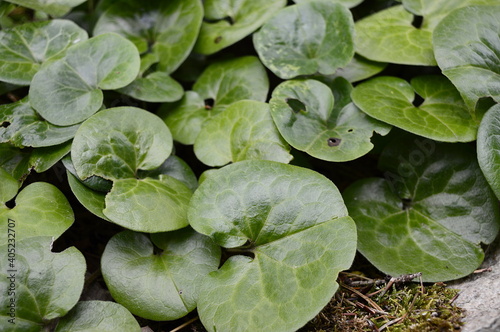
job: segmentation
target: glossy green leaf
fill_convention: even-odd
[[[324,1],[313,1],[287,7],[276,14],[254,35],[254,42],[255,48],[265,66],[282,79],[292,78],[301,75],[309,75],[317,73],[328,75],[333,74],[339,68],[348,64],[354,55],[354,47],[353,43],[354,25],[352,15],[349,10],[340,4]]]
[[[498,103],[486,113],[480,124],[477,139],[477,155],[479,163],[485,177],[498,198],[500,199],[500,106]]]
[[[223,112],[215,116],[203,126],[194,144],[194,151],[198,159],[208,166],[222,166],[228,163],[251,159],[262,159],[288,163],[292,158],[288,144],[282,138],[274,124],[271,116],[268,104],[261,102],[244,100],[232,104]]]
[[[459,9],[451,13],[436,27],[433,38],[435,55],[439,66],[443,72],[457,88],[460,92],[470,110],[474,112],[479,99],[485,97],[491,97],[498,103],[500,99],[500,43],[498,35],[500,28],[500,6],[472,6]]]
[[[203,124],[206,120],[220,112],[234,102],[245,99],[265,102],[269,88],[269,83],[265,69],[258,59],[252,55],[233,59],[220,61],[209,66],[201,75],[193,87],[193,91],[188,91],[179,102],[171,104],[164,104],[158,114],[165,122],[171,130],[174,139],[183,144],[193,144],[200,131]]]
[[[101,108],[103,100],[102,90],[117,89],[127,85],[135,79],[139,71],[140,59],[136,47],[129,41],[113,32],[94,37],[86,41],[79,43],[68,49],[64,57],[60,59],[46,63],[33,78],[29,93],[31,106],[44,118],[53,124],[63,126],[71,125],[81,122],[89,117]]]
[[[347,65],[339,69],[335,72],[334,77],[342,77],[352,83],[366,79],[379,73],[387,67],[387,63],[375,62],[362,57],[356,54]]]
[[[352,92],[353,101],[359,108],[372,117],[421,136],[440,141],[451,142],[466,142],[475,140],[479,121],[471,115],[456,88],[444,76],[431,75],[415,77],[411,80],[411,84],[401,78],[384,76],[375,78],[359,85]],[[415,92],[424,100],[419,106],[414,106]]]
[[[118,303],[106,301],[81,301],[65,316],[59,320],[55,332],[90,332],[94,331],[107,332],[113,332],[117,331],[124,332],[140,332],[141,328],[139,324],[131,313]]]
[[[210,236],[219,244],[238,253],[247,253],[255,258],[239,255],[230,257],[219,270],[212,273],[202,281],[198,307],[198,313],[203,324],[210,331],[294,331],[313,318],[330,299],[338,287],[335,281],[338,272],[349,267],[354,257],[356,245],[356,231],[352,220],[348,215],[342,199],[335,185],[321,175],[310,170],[271,161],[258,160],[235,163],[213,172],[203,181],[191,200],[189,212],[189,222],[197,231]]]
[[[422,272],[423,280],[431,282],[457,279],[472,273],[481,263],[485,256],[479,244],[492,242],[498,233],[500,222],[498,202],[481,173],[478,164],[474,162],[475,152],[466,145],[438,143],[428,139],[412,136],[405,139],[399,139],[387,147],[382,154],[379,167],[384,171],[385,179],[379,178],[362,179],[350,186],[343,194],[350,214],[355,221],[358,229],[358,250],[383,273],[394,275]]]
[[[147,177],[155,179],[161,179],[162,175],[167,175],[172,177],[182,182],[190,189],[194,192],[198,186],[198,182],[196,176],[193,171],[185,161],[175,155],[171,155],[161,166],[156,169],[149,171],[139,171],[138,174],[140,178],[145,178]]]
[[[31,154],[29,161],[31,166],[37,173],[41,173],[46,171],[52,167],[58,162],[66,155],[70,152],[72,143],[71,140],[67,142],[59,145],[49,147],[41,148],[34,149]],[[62,178],[59,179],[62,180]]]
[[[141,54],[148,52],[148,50],[156,56],[159,62],[159,69],[168,74],[172,73],[188,56],[194,45],[202,22],[203,10],[201,2],[196,0],[147,1],[143,2],[132,0],[121,0],[112,2],[100,16],[94,30],[94,36],[108,32],[115,32],[133,41]]]
[[[23,150],[16,148],[9,144],[5,143],[0,143],[0,166],[10,175],[21,183],[23,182],[26,177],[30,174],[31,170],[30,158],[31,156],[31,151]]]
[[[365,0],[328,0],[332,2],[341,4],[348,8],[351,8],[356,6],[363,2]],[[318,0],[294,0],[295,3],[302,3],[307,2],[316,1]]]
[[[350,103],[349,93],[352,88],[349,83],[341,78],[337,78],[333,90],[345,91],[337,96],[339,100],[334,100],[334,95],[330,87],[316,80],[292,80],[281,83],[273,92],[270,104],[272,117],[281,134],[290,145],[299,150],[304,151],[317,158],[330,161],[345,161],[355,159],[369,152],[373,147],[370,139],[374,131],[384,135],[390,130],[389,126],[367,116],[357,108],[354,104]],[[342,94],[347,99],[342,102]]]
[[[239,41],[253,32],[261,26],[280,9],[286,5],[286,0],[280,0],[270,1],[264,0],[204,0],[205,20],[202,25],[199,37],[195,46],[195,51],[202,54],[212,54]]]
[[[74,220],[74,216],[72,208],[63,193],[56,186],[43,182],[35,182],[24,188],[17,196],[15,200],[15,207],[11,209],[5,206],[0,206],[0,226],[6,230],[9,219],[15,222],[16,241],[37,236],[50,236],[57,238],[71,226]],[[9,237],[7,232],[4,232],[0,238],[0,245],[7,243]]]
[[[71,140],[74,136],[79,125],[65,126],[58,126],[50,123],[41,118],[31,106],[27,97],[19,101],[11,104],[0,105],[0,143],[8,142],[15,146],[22,148],[26,146],[33,147],[42,147],[58,145],[67,141]]]
[[[102,257],[101,266],[104,279],[114,299],[136,315],[145,318],[155,320],[173,320],[184,316],[195,308],[198,300],[199,286],[200,279],[212,271],[216,270],[220,261],[221,249],[207,237],[197,233],[190,229],[184,229],[174,232],[157,234],[153,235],[153,242],[161,251],[157,253],[157,249],[146,235],[127,231],[115,235],[108,243]]]
[[[8,249],[13,247],[5,245],[0,247],[1,252],[0,273],[0,290],[2,294],[3,304],[0,310],[0,330],[7,332],[27,331],[41,331],[44,325],[49,321],[65,315],[78,301],[83,288],[86,265],[84,256],[75,248],[71,247],[59,253],[51,253],[52,237],[42,236],[22,240],[17,239],[18,231],[16,227],[15,260],[8,260]],[[10,301],[14,301],[14,318],[10,315]],[[13,318],[14,324],[8,321]]]
[[[150,233],[162,232],[174,230],[186,227],[188,223],[186,214],[189,201],[192,195],[192,191],[188,187],[178,180],[164,174],[159,180],[148,178],[138,180],[134,178],[115,180],[112,189],[105,197],[105,208],[103,211],[104,215],[111,221],[131,230]]]
[[[139,100],[150,102],[172,102],[181,99],[184,93],[183,87],[168,74],[164,72],[156,71],[144,77],[139,77],[130,84],[125,87],[117,90],[120,92]]]
[[[67,176],[69,185],[73,193],[79,202],[88,210],[95,215],[105,220],[109,220],[102,211],[104,210],[105,206],[105,201],[106,193],[97,191],[90,188],[84,184],[72,173],[68,169]]]
[[[58,17],[63,16],[69,12],[72,8],[77,6],[86,1],[84,0],[6,0],[6,1],[25,7],[44,12],[52,16]]]
[[[0,167],[0,183],[2,184],[0,187],[0,203],[4,203],[14,198],[18,191],[20,185],[18,181],[13,177],[7,171]]]
[[[77,173],[80,179],[84,180],[94,175],[99,176],[105,179],[112,180],[135,177],[139,169],[150,170],[159,167],[167,158],[170,154],[172,149],[172,138],[168,128],[157,116],[142,109],[131,107],[117,107],[102,111],[87,119],[80,127],[74,139],[72,149],[72,159]]]
[[[87,33],[70,20],[52,20],[50,21],[34,22],[28,23],[8,29],[0,31],[0,81],[6,82],[18,85],[29,85],[33,77],[43,63],[51,58],[59,56],[69,47],[88,38]]]
[[[356,22],[355,27],[355,44],[356,52],[365,57],[374,61],[396,63],[400,64],[432,66],[437,65],[434,56],[432,42],[432,30],[424,28],[417,28],[412,25],[413,15],[405,9],[401,4],[378,12],[362,19]]]

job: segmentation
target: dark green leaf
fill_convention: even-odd
[[[500,105],[497,104],[486,113],[480,125],[477,140],[477,152],[479,164],[485,177],[498,198],[500,199]]]

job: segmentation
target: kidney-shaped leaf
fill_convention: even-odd
[[[31,106],[27,97],[19,101],[11,104],[0,105],[0,143],[8,142],[15,146],[22,148],[26,146],[33,147],[44,147],[57,145],[68,141],[73,138],[79,125],[65,126],[58,126],[50,123],[41,118]]]
[[[386,179],[378,178],[363,179],[351,185],[343,194],[350,214],[355,221],[358,229],[358,250],[381,271],[390,275],[396,275],[423,272],[423,280],[431,282],[457,279],[472,273],[482,262],[484,256],[480,243],[491,243],[497,235],[500,225],[498,202],[483,176],[475,159],[475,153],[465,145],[439,143],[426,139],[413,136],[406,139],[401,139],[385,148],[380,160],[380,167],[385,173]]]
[[[95,175],[110,180],[135,177],[139,169],[150,170],[159,167],[169,156],[173,146],[170,132],[167,126],[155,115],[139,108],[129,107],[118,107],[104,110],[87,119],[80,127],[74,139],[72,149],[72,159],[78,176],[83,180]]]
[[[479,121],[472,116],[455,87],[444,76],[430,75],[416,77],[411,80],[411,84],[401,78],[384,76],[372,79],[357,86],[352,93],[352,98],[354,102],[362,111],[375,118],[418,135],[440,141],[451,142],[466,142],[475,140]],[[420,105],[414,106],[415,92],[425,100]]]
[[[77,6],[86,1],[84,0],[6,0],[9,2],[14,3],[21,6],[44,12],[50,15],[58,17],[63,16],[69,12],[72,8]]]
[[[280,135],[272,120],[268,104],[261,102],[244,100],[232,104],[223,112],[215,116],[203,126],[194,144],[194,151],[198,159],[209,166],[222,166],[228,163],[251,159],[264,159],[287,163],[293,158],[289,153],[290,148]]]
[[[58,253],[51,252],[51,237],[42,236],[16,241],[16,252],[15,259],[9,260],[7,256],[9,246],[1,246],[0,279],[0,290],[2,294],[3,304],[0,310],[0,330],[7,332],[22,331],[40,331],[45,324],[51,320],[63,316],[77,303],[83,288],[86,265],[84,256],[74,247],[69,248],[62,252]],[[10,314],[12,306],[14,310],[13,315]],[[13,318],[14,325],[8,321]]]
[[[355,42],[356,52],[365,57],[374,61],[413,65],[422,65],[431,66],[436,65],[432,45],[432,30],[421,28],[417,28],[412,25],[413,15],[409,12],[401,5],[399,5],[378,12],[356,22],[355,27]]]
[[[478,100],[483,97],[491,97],[498,103],[500,99],[500,43],[499,39],[500,23],[500,6],[471,6],[459,9],[451,13],[439,23],[434,32],[433,38],[435,55],[439,66],[443,72],[457,88],[460,92],[470,110],[474,112]]]
[[[286,0],[280,0],[271,1],[263,0],[206,0],[204,3],[206,21],[202,25],[199,37],[195,46],[195,51],[202,54],[212,54],[239,41],[257,29],[273,15],[277,11],[286,5]]]
[[[339,100],[335,100],[331,89],[325,84],[315,80],[292,80],[281,83],[273,92],[270,104],[272,117],[281,134],[290,145],[299,150],[304,151],[317,158],[332,161],[345,161],[355,159],[369,152],[374,147],[370,140],[374,131],[384,135],[388,133],[390,127],[384,123],[367,116],[349,101],[350,84],[342,78],[338,78],[333,85],[333,89],[346,92],[337,95]],[[347,98],[347,102],[341,102],[342,98]]]
[[[171,130],[174,139],[183,144],[193,144],[200,131],[203,124],[207,119],[222,111],[229,105],[240,100],[247,99],[265,102],[269,88],[269,82],[265,69],[257,57],[251,56],[244,57],[221,61],[210,65],[201,75],[193,87],[193,91],[188,91],[178,103],[166,104],[160,109],[159,114]]]
[[[115,235],[108,243],[102,257],[101,265],[104,279],[114,299],[136,315],[145,318],[155,320],[173,320],[184,316],[195,308],[198,300],[199,286],[200,279],[216,269],[219,265],[221,253],[220,248],[209,238],[197,233],[190,229],[185,229],[174,232],[162,233],[153,235],[153,243],[146,235],[127,231]],[[158,250],[154,245],[160,248],[161,253],[156,253]]]
[[[71,207],[65,196],[54,186],[50,184],[42,182],[37,182],[29,185],[22,190],[15,199],[15,207],[11,209],[5,206],[0,207],[0,226],[7,230],[7,223],[15,223],[15,239],[18,240],[36,236],[50,236],[57,238],[72,225],[74,219],[74,215]],[[0,245],[6,244],[10,236],[7,232],[4,232],[0,239]]]
[[[93,331],[108,332],[113,332],[117,331],[124,332],[140,332],[141,328],[139,324],[132,314],[125,308],[118,303],[106,301],[82,301],[77,304],[68,314],[59,320],[55,332],[89,332]]]
[[[127,85],[135,79],[138,73],[140,65],[140,59],[136,47],[129,41],[115,33],[107,33],[79,43],[68,49],[64,57],[60,59],[46,63],[33,78],[29,93],[31,105],[44,118],[51,123],[62,126],[72,125],[83,121],[99,110],[102,105],[103,99],[102,89],[117,89]]]
[[[266,23],[254,36],[254,42],[255,48],[265,66],[282,79],[292,78],[301,75],[310,75],[318,72],[326,75],[333,74],[337,68],[347,65],[354,55],[353,35],[354,31],[354,23],[350,11],[343,6],[332,2],[320,1],[314,1],[287,7],[281,10]]]
[[[240,255],[230,257],[218,271],[213,272],[202,281],[198,310],[202,322],[209,331],[292,331],[300,327],[313,317],[328,303],[338,286],[335,281],[338,272],[349,267],[353,259],[356,246],[356,231],[352,219],[348,217],[341,197],[335,185],[321,175],[310,170],[270,161],[256,160],[235,163],[213,172],[203,181],[191,200],[189,212],[189,222],[197,231],[210,236],[219,244],[238,253],[247,252],[253,259]]]
[[[52,20],[40,22],[32,22],[1,31],[0,32],[0,81],[6,82],[18,85],[29,85],[33,77],[40,67],[42,63],[51,58],[60,55],[69,47],[81,41],[87,40],[88,37],[86,32],[71,21],[67,20]]]
[[[486,113],[479,127],[477,142],[477,153],[479,164],[483,172],[485,177],[498,198],[500,199],[500,106],[498,103]]]

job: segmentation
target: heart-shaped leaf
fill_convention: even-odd
[[[19,101],[11,104],[0,105],[0,143],[8,142],[18,147],[22,148],[26,146],[33,147],[44,147],[57,145],[68,141],[73,138],[79,125],[66,126],[64,127],[51,124],[40,117],[31,106],[27,97]]]
[[[270,1],[264,0],[204,0],[205,20],[202,25],[199,37],[195,46],[195,51],[202,54],[212,54],[239,41],[256,30],[273,15],[280,9],[286,5],[286,0],[280,0]]]
[[[240,255],[230,257],[219,270],[212,273],[202,281],[198,307],[198,313],[203,324],[210,331],[291,331],[296,330],[317,314],[330,299],[338,287],[335,281],[338,272],[349,267],[354,257],[356,245],[356,233],[353,221],[347,214],[343,201],[335,185],[321,175],[310,170],[271,161],[254,160],[235,163],[213,172],[203,181],[191,200],[189,211],[189,223],[198,231],[209,236],[219,244],[237,253],[251,255],[253,259]]]
[[[69,313],[59,320],[55,332],[88,332],[92,331],[109,332],[117,331],[126,332],[140,332],[141,328],[138,322],[130,312],[118,303],[106,301],[83,301],[78,303]]]
[[[15,239],[20,240],[36,236],[50,236],[57,238],[72,225],[74,219],[74,215],[71,207],[65,196],[54,186],[48,183],[40,182],[35,182],[24,188],[17,196],[15,200],[15,207],[11,209],[5,206],[0,206],[0,226],[7,229],[7,224],[11,222],[15,223]],[[6,244],[11,236],[5,231],[0,238],[0,245]]]
[[[477,139],[477,155],[479,163],[485,177],[498,198],[500,199],[500,106],[498,103],[486,113],[480,124]]]
[[[471,115],[456,88],[444,76],[430,75],[416,77],[411,80],[411,84],[401,78],[384,76],[375,78],[360,84],[353,90],[352,95],[353,101],[359,108],[372,117],[421,136],[440,141],[451,142],[466,142],[475,140],[479,121]],[[414,106],[416,93],[424,100],[420,105]]]
[[[398,5],[378,12],[356,22],[355,27],[355,44],[356,52],[369,59],[380,62],[386,62],[411,65],[421,65],[432,66],[436,65],[432,44],[432,30],[424,28],[417,28],[412,25],[414,16],[401,5]]]
[[[24,331],[41,331],[46,324],[52,320],[65,315],[77,302],[81,294],[83,288],[86,265],[84,256],[74,247],[69,248],[61,253],[51,253],[51,237],[37,237],[21,240],[16,237],[15,250],[15,258],[8,259],[8,248],[14,247],[5,245],[0,247],[1,256],[0,269],[0,290],[2,294],[3,304],[0,310],[0,329],[5,332]],[[16,235],[22,235],[18,231],[16,226]]]
[[[166,125],[155,115],[139,108],[129,107],[118,107],[104,110],[87,119],[80,127],[74,139],[72,149],[72,160],[79,178],[84,180],[94,175],[110,180],[136,177],[138,170],[151,170],[157,168],[167,159],[171,152],[173,144],[171,135]]]
[[[491,97],[498,103],[500,99],[500,44],[498,40],[500,6],[470,6],[454,11],[441,21],[435,30],[433,38],[435,55],[439,66],[443,72],[457,88],[460,92],[470,110],[474,112],[479,99],[483,97]]]
[[[29,85],[33,77],[43,63],[51,58],[59,56],[69,47],[81,41],[87,40],[88,37],[86,32],[71,21],[67,20],[49,20],[51,21],[34,22],[28,23],[8,29],[0,31],[0,81],[6,82],[18,85]]]
[[[6,1],[25,7],[44,12],[52,16],[58,17],[63,16],[69,12],[72,8],[77,6],[86,1],[84,0],[6,0]]]
[[[358,229],[358,250],[381,271],[390,275],[396,275],[421,272],[424,281],[434,282],[456,279],[472,273],[482,262],[484,256],[480,243],[491,243],[497,235],[500,225],[498,202],[481,173],[478,164],[474,162],[475,152],[466,145],[438,143],[428,139],[413,137],[401,138],[386,147],[380,159],[380,167],[387,179],[373,178],[363,179],[351,185],[343,194],[350,214],[355,221]]]
[[[104,279],[114,299],[136,315],[142,317],[154,320],[173,320],[184,316],[195,308],[198,300],[199,281],[210,272],[216,270],[219,264],[221,254],[220,247],[214,244],[210,238],[197,233],[190,229],[185,229],[174,232],[156,234],[152,236],[154,244],[162,250],[158,253],[150,239],[146,235],[127,231],[115,235],[108,243],[102,257],[101,266]]]
[[[171,104],[164,104],[158,113],[169,127],[175,140],[183,144],[193,144],[200,131],[203,124],[207,119],[222,111],[231,104],[240,100],[247,99],[265,102],[269,88],[269,83],[265,69],[257,57],[251,56],[244,57],[221,61],[210,65],[201,75],[193,87],[193,91],[188,91],[179,102]]]
[[[244,100],[232,104],[223,112],[215,116],[203,126],[194,144],[194,151],[198,159],[209,166],[222,166],[228,163],[251,159],[262,159],[288,163],[292,158],[288,144],[282,138],[274,124],[271,116],[268,104],[261,102]]]
[[[101,108],[103,100],[102,90],[117,89],[127,85],[135,79],[139,71],[140,59],[136,47],[129,41],[115,33],[106,33],[77,44],[67,50],[65,56],[58,60],[46,63],[33,78],[29,93],[31,106],[46,120],[56,125],[65,126],[71,125],[81,122],[89,117]]]
[[[341,4],[348,8],[351,8],[356,6],[363,2],[365,0],[328,0],[332,2]],[[302,3],[307,2],[316,1],[318,0],[294,0],[295,3]]]
[[[353,35],[354,31],[354,25],[352,15],[349,10],[340,4],[324,1],[313,1],[287,7],[281,10],[267,22],[254,36],[254,42],[255,48],[265,66],[282,79],[292,78],[301,75],[309,75],[317,73],[328,75],[333,74],[339,68],[348,64],[354,55]]]
[[[292,80],[281,83],[273,92],[270,104],[272,117],[281,134],[290,145],[299,150],[304,151],[317,158],[330,161],[345,161],[355,159],[369,152],[373,147],[370,138],[375,131],[383,135],[387,134],[390,130],[389,126],[367,116],[350,102],[349,94],[352,88],[348,82],[341,78],[337,78],[332,88],[341,93],[337,95],[339,100],[334,101],[334,96],[330,87],[316,80]]]

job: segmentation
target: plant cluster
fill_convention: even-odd
[[[462,278],[475,270],[485,258],[482,246],[493,242],[500,228],[500,19],[500,7],[496,0],[293,0],[172,0],[168,1],[108,0],[0,0],[0,234],[1,331],[140,331],[138,320],[169,321],[180,319],[196,309],[203,327],[209,331],[296,331],[318,314],[339,288],[337,274],[350,268],[357,251],[386,275],[420,273],[426,283]],[[83,223],[77,207],[82,206],[102,225],[92,230],[96,234],[113,224],[112,233],[97,257],[105,284],[114,301],[79,301],[92,258],[68,243],[60,253],[52,249],[59,239]],[[67,177],[62,181],[37,181],[50,171],[63,168]]]

